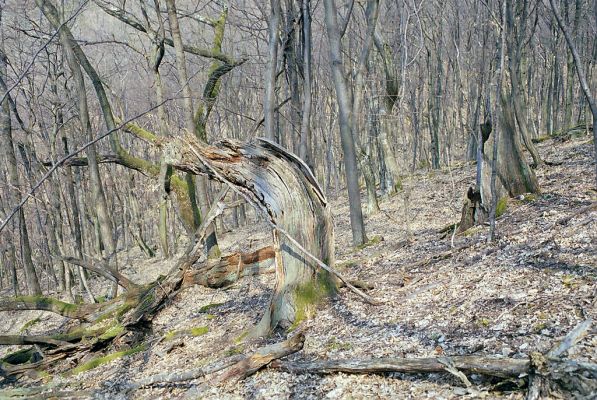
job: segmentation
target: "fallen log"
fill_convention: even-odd
[[[282,358],[299,351],[303,348],[305,337],[304,333],[299,331],[293,336],[282,342],[266,346],[261,348],[251,355],[236,363],[228,370],[216,377],[212,382],[218,384],[227,381],[231,381],[235,382],[243,379],[253,374],[276,359]]]
[[[50,297],[38,296],[20,296],[10,299],[0,299],[0,311],[15,311],[34,310],[47,311],[70,318],[86,321],[90,321],[90,314],[102,307],[96,304],[73,304],[64,302]]]
[[[358,374],[395,372],[406,373],[423,373],[446,372],[446,363],[450,363],[459,370],[480,374],[505,378],[516,377],[529,372],[530,360],[475,356],[455,356],[453,357],[423,358],[384,358],[360,360],[333,360],[302,362],[282,362],[271,365],[270,368],[279,369],[287,372],[298,373],[306,373],[327,374],[339,372]]]
[[[57,347],[62,346],[69,345],[69,342],[52,338],[51,336],[35,335],[28,336],[16,335],[0,335],[0,345],[20,345],[39,344],[57,346]]]
[[[583,396],[594,396],[597,391],[597,364],[579,362],[560,358],[585,336],[591,327],[593,321],[589,319],[578,324],[564,339],[545,355],[535,352],[530,354],[529,359],[516,359],[503,357],[481,356],[457,356],[426,358],[385,358],[363,359],[329,360],[302,362],[273,362],[270,368],[293,373],[329,374],[339,372],[355,374],[375,374],[392,372],[405,373],[426,373],[447,372],[456,376],[467,386],[471,384],[461,371],[499,378],[511,378],[528,377],[529,387],[527,398],[532,399],[544,398],[550,395],[555,387],[570,393],[577,393]]]

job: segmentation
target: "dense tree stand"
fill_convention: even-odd
[[[229,254],[218,259],[200,262],[207,228],[225,207],[218,200],[207,214],[195,235],[197,243],[190,246],[170,272],[147,285],[136,285],[114,269],[104,266],[100,268],[89,263],[66,257],[62,259],[95,272],[102,272],[102,276],[122,286],[127,292],[113,300],[99,304],[72,304],[45,297],[22,297],[0,303],[0,311],[41,310],[53,312],[83,322],[65,333],[46,337],[0,336],[0,344],[19,344],[34,343],[52,349],[52,355],[103,348],[111,344],[133,348],[143,342],[144,333],[150,332],[152,319],[159,310],[182,289],[194,283],[216,288],[226,286],[247,275],[275,271],[276,283],[270,305],[265,312],[261,323],[251,332],[253,336],[266,335],[276,328],[288,329],[295,326],[314,312],[317,303],[336,293],[337,283],[330,267],[334,262],[333,232],[330,212],[325,197],[310,171],[303,161],[270,141],[262,140],[246,144],[226,140],[215,146],[207,146],[189,134],[183,140],[173,140],[168,144],[166,162],[178,169],[193,174],[202,174],[229,186],[262,213],[273,228],[273,245],[248,254]],[[30,368],[37,368],[46,365],[43,360],[15,367],[8,364],[2,367],[5,374],[17,374]]]

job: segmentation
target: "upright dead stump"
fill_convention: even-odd
[[[178,169],[196,174],[205,174],[214,179],[229,185],[266,216],[274,227],[278,227],[301,244],[304,249],[328,265],[334,265],[333,227],[330,209],[322,190],[310,170],[302,160],[269,140],[261,139],[245,144],[229,140],[222,141],[213,146],[204,144],[187,134],[184,140],[173,142],[168,151],[168,162]],[[327,272],[320,269],[283,235],[273,234],[279,256],[276,261],[276,285],[270,304],[261,321],[251,334],[255,336],[261,336],[276,328],[289,329],[313,312],[314,305],[336,292],[336,280]]]

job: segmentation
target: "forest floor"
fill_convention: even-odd
[[[288,360],[315,360],[382,357],[433,357],[443,355],[499,355],[527,359],[531,351],[547,352],[580,321],[597,317],[597,211],[579,212],[597,199],[592,162],[592,143],[586,136],[562,142],[549,139],[538,146],[544,159],[560,165],[544,166],[536,170],[542,191],[541,195],[509,200],[506,212],[497,220],[498,241],[487,245],[488,226],[476,227],[462,235],[441,234],[437,231],[459,220],[463,195],[474,180],[475,166],[471,163],[437,171],[417,171],[404,186],[411,189],[409,211],[405,216],[403,192],[380,201],[381,211],[365,219],[370,245],[355,251],[352,247],[347,202],[343,197],[332,200],[336,237],[337,268],[349,278],[363,280],[375,286],[367,293],[383,303],[377,306],[367,304],[344,288],[336,299],[319,307],[314,317],[305,323],[306,337],[304,348]],[[238,383],[209,388],[209,377],[174,385],[157,385],[125,394],[118,389],[122,384],[161,372],[183,370],[203,366],[233,354],[248,354],[265,342],[238,343],[234,340],[258,321],[266,307],[275,278],[272,274],[243,279],[227,289],[216,290],[196,286],[183,291],[155,317],[149,348],[71,377],[57,373],[43,379],[66,384],[73,390],[91,390],[94,398],[177,398],[191,387],[207,383],[196,397],[219,399],[409,398],[413,399],[488,398],[523,399],[525,391],[495,386],[493,381],[474,375],[469,376],[474,389],[467,389],[450,374],[317,375],[291,374],[267,368]],[[4,313],[0,333],[45,333],[64,324],[64,319],[44,312]],[[222,236],[225,252],[254,250],[269,243],[270,234],[265,224],[250,224],[246,228]],[[132,257],[130,266],[124,272],[133,280],[146,282],[167,271],[173,263]],[[570,358],[597,363],[597,336],[594,327],[587,337],[569,352]],[[40,321],[22,330],[23,325],[37,317]],[[407,215],[412,235],[409,241],[405,221]],[[40,382],[24,380],[20,385],[34,385]],[[271,337],[268,342],[279,342],[281,337]],[[2,353],[15,349],[4,347]]]

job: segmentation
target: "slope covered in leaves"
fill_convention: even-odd
[[[546,352],[583,319],[596,318],[597,212],[593,206],[597,200],[591,163],[592,144],[586,137],[565,142],[546,141],[538,147],[546,160],[554,164],[537,170],[543,194],[510,201],[497,223],[498,241],[487,245],[488,226],[476,227],[459,236],[441,230],[459,219],[462,197],[474,177],[474,165],[467,164],[439,171],[419,171],[403,180],[403,192],[381,201],[381,212],[367,217],[369,245],[356,250],[351,248],[347,201],[340,197],[332,201],[336,228],[337,269],[351,278],[363,280],[374,286],[368,293],[383,303],[377,306],[365,304],[344,288],[336,300],[313,311],[313,317],[305,323],[306,341],[303,350],[289,357],[291,361],[383,357],[416,357],[469,354],[528,358],[531,351]],[[472,398],[524,398],[518,380],[496,386],[492,381],[475,375],[469,376],[474,388],[465,389],[457,379],[448,374],[407,375],[395,373],[383,375],[298,375],[266,369],[238,383],[211,387],[209,377],[172,385],[156,385],[125,393],[127,384],[157,373],[180,371],[203,366],[223,358],[248,353],[265,342],[241,340],[249,327],[257,322],[267,304],[275,278],[271,274],[241,280],[229,288],[216,290],[196,286],[182,291],[155,319],[147,348],[121,355],[87,370],[79,368],[74,376],[60,368],[47,375],[21,380],[17,385],[36,386],[44,382],[54,384],[84,397],[113,398],[168,398],[183,395],[190,389],[201,398],[434,398],[451,398],[462,395]],[[229,251],[253,251],[270,240],[267,226],[254,224],[240,231],[227,234],[224,240]],[[64,320],[44,313],[10,313],[11,322],[2,331],[16,333],[27,320],[39,316],[43,322],[27,328],[28,333],[45,332],[52,323],[58,328]],[[597,337],[594,331],[569,353],[570,358],[597,363]],[[170,265],[138,261],[127,272],[132,278],[165,272]],[[89,354],[88,359],[71,360],[79,365],[98,358]],[[405,213],[404,190],[411,192]],[[271,337],[268,342],[280,341],[281,337]]]

